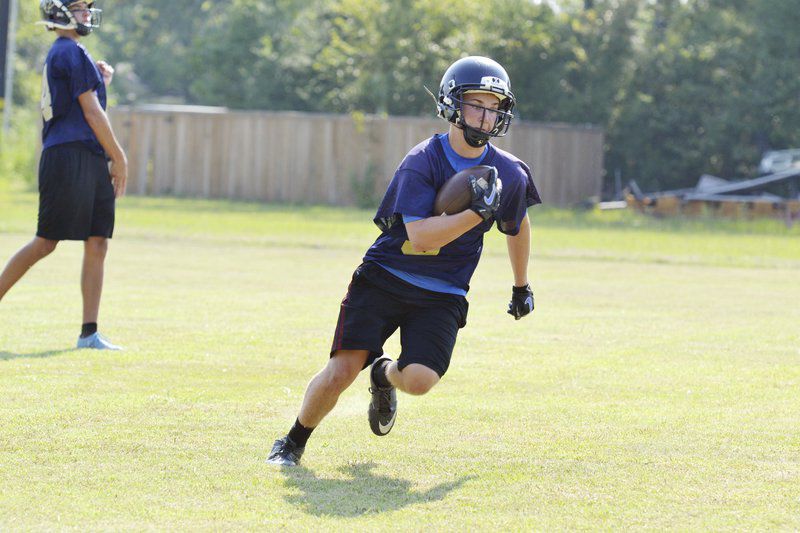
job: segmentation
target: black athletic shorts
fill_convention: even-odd
[[[399,328],[401,337],[401,353],[398,358],[398,365],[401,370],[411,363],[421,364],[433,370],[441,377],[448,369],[458,330],[466,325],[468,302],[464,296],[431,291],[417,287],[393,275],[375,263],[364,263],[358,267],[354,273],[346,295],[342,302],[336,330],[331,350],[331,357],[338,350],[368,350],[370,354],[365,368],[382,355],[384,342]]]
[[[115,217],[115,195],[109,172],[108,164],[104,156],[94,152],[79,141],[52,146],[44,150],[41,157],[39,169],[39,208],[37,236],[52,240],[85,240],[92,236],[111,238],[113,233]]]

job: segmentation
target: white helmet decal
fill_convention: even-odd
[[[484,89],[495,92],[500,92],[504,94],[508,93],[509,91],[508,85],[506,81],[500,78],[492,76],[485,76],[481,78],[480,87]]]

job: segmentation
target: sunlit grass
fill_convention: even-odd
[[[532,210],[534,248],[530,272],[538,306],[533,316],[517,322],[504,313],[512,282],[502,236],[491,235],[471,288],[469,324],[461,333],[449,373],[427,397],[401,397],[398,423],[389,437],[373,437],[366,422],[367,380],[362,374],[309,442],[302,469],[280,471],[263,464],[272,440],[285,432],[293,420],[308,379],[326,362],[339,305],[354,267],[377,233],[371,211],[200,200],[128,198],[120,203],[117,230],[109,254],[101,330],[128,349],[118,355],[71,350],[80,327],[80,244],[63,243],[0,302],[0,529],[539,530],[570,529],[747,530],[800,528],[800,305],[800,248],[797,231],[775,223],[753,227],[713,220],[686,222],[654,220],[630,214]],[[5,261],[35,231],[36,195],[5,191],[0,198],[0,261]],[[392,337],[386,351],[396,356],[400,343]]]

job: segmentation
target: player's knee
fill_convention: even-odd
[[[34,242],[34,248],[37,255],[42,258],[48,255],[54,251],[58,243],[58,241],[40,238],[36,238]]]
[[[108,243],[107,239],[102,238],[89,238],[86,242],[85,247],[86,253],[91,256],[100,258],[104,258],[107,252],[108,248]]]
[[[331,390],[341,392],[351,385],[359,373],[360,369],[344,362],[338,361],[334,358],[329,362],[324,371],[326,386]]]
[[[424,366],[416,364],[412,364],[403,369],[403,391],[412,395],[423,395],[430,391],[438,382],[440,378],[436,372]]]
[[[406,383],[406,388],[405,392],[412,395],[423,395],[430,391],[436,383],[435,381],[421,380],[411,380]]]

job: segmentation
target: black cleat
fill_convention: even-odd
[[[284,466],[297,466],[304,451],[304,447],[299,447],[287,436],[275,441],[271,452],[266,461],[266,463]]]
[[[370,372],[370,386],[369,390],[372,396],[368,410],[368,417],[371,429],[374,434],[380,436],[387,435],[391,430],[395,422],[397,411],[397,400],[395,387],[391,386],[387,387],[379,387],[375,382],[372,372],[381,361],[386,360],[391,360],[387,357],[382,357],[373,362],[373,367]]]

